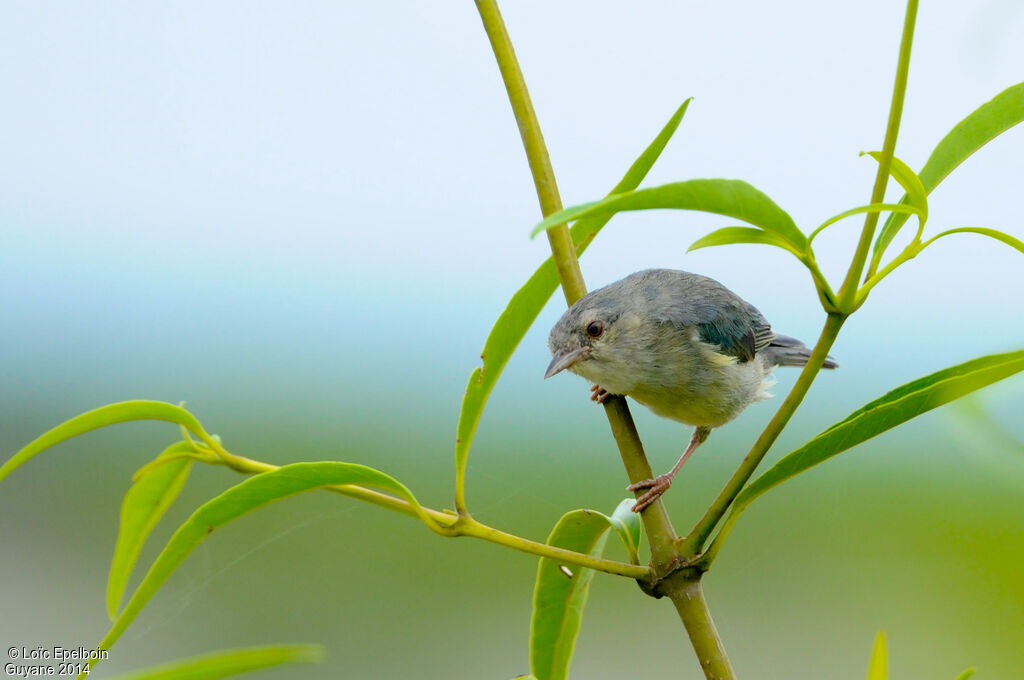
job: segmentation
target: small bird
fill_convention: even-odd
[[[686,449],[670,472],[628,486],[629,491],[647,490],[631,509],[638,513],[669,489],[675,475],[698,446],[706,440],[712,429],[726,424],[752,403],[772,396],[766,391],[775,381],[769,377],[775,366],[804,366],[811,352],[800,340],[776,334],[758,310],[713,279],[688,272],[664,269],[643,270],[592,292],[574,303],[554,326],[548,340],[553,356],[545,374],[546,379],[566,369],[593,382],[591,399],[602,404],[609,395],[628,395],[660,416],[697,426]],[[829,356],[823,368],[838,368],[838,364]]]

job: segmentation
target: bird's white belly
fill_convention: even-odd
[[[668,384],[647,384],[635,385],[627,394],[660,416],[697,426],[718,427],[730,421],[753,402],[770,396],[764,391],[766,377],[771,373],[758,356],[753,361],[722,365],[713,370],[702,371],[682,376]]]

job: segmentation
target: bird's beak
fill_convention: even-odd
[[[573,349],[560,349],[554,355],[548,367],[544,376],[545,379],[549,378],[565,369],[570,367],[589,353],[589,347],[580,347]]]

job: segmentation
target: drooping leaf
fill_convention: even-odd
[[[317,663],[323,660],[323,647],[316,645],[276,645],[250,648],[227,650],[181,660],[117,676],[111,680],[215,680],[252,671],[289,663]]]
[[[484,407],[492,389],[510,357],[560,283],[553,258],[548,258],[515,294],[490,331],[481,354],[483,365],[472,372],[460,410],[455,451],[457,484],[460,489],[464,479],[469,450]],[[632,165],[620,182],[612,189],[613,194],[635,189],[645,177],[678,127],[690,101],[688,98],[677,110],[657,136]],[[582,254],[611,216],[596,216],[577,222],[570,231],[577,253]]]
[[[960,121],[938,144],[918,175],[926,192],[930,193],[953,170],[980,148],[996,137],[1024,120],[1024,81],[1005,90]],[[879,259],[907,219],[907,215],[894,213],[887,219],[874,245],[875,254],[872,258]]]
[[[639,565],[639,549],[642,538],[642,528],[639,513],[632,512],[632,508],[636,501],[632,497],[622,500],[608,519],[615,530],[627,551],[631,563]]]
[[[915,208],[922,226],[927,219],[928,213],[927,192],[919,176],[902,160],[894,156],[891,160],[889,172],[905,190],[906,204]],[[882,153],[877,151],[865,152],[877,161],[881,163]]]
[[[144,543],[156,525],[178,495],[188,477],[193,459],[186,457],[177,457],[150,469],[135,481],[126,494],[121,507],[120,526],[108,580],[107,595],[108,614],[113,621],[115,617],[129,577]],[[166,459],[191,451],[191,444],[185,440],[169,446],[157,459]]]
[[[163,402],[139,400],[111,404],[79,415],[50,430],[31,442],[0,467],[0,481],[25,462],[44,450],[66,440],[81,434],[113,424],[138,420],[157,420],[175,423],[183,426],[208,444],[212,443],[211,435],[205,432],[198,420],[187,411],[175,405]]]
[[[174,534],[156,559],[139,586],[113,624],[110,630],[98,647],[108,651],[166,580],[193,550],[216,528],[242,515],[269,503],[306,491],[334,484],[354,484],[377,488],[393,493],[409,502],[425,523],[429,520],[419,503],[407,487],[384,473],[362,465],[338,462],[307,462],[290,464],[274,470],[258,474],[236,485],[199,507]]]
[[[686,252],[708,247],[735,244],[758,244],[771,245],[782,248],[799,256],[802,254],[795,250],[793,246],[779,235],[756,228],[750,227],[725,227],[712,232],[693,242]]]
[[[562,680],[566,678],[589,589],[594,572],[590,569],[566,566],[545,558],[540,558],[534,594],[530,641],[530,668],[537,680]],[[600,513],[587,510],[576,510],[563,515],[547,539],[549,544],[592,555],[600,555],[606,542],[609,519]]]
[[[840,213],[828,219],[818,227],[809,235],[808,240],[811,241],[822,231],[828,227],[848,217],[860,214],[872,212],[890,212],[921,215],[920,209],[911,205],[901,204],[892,204],[878,203],[851,209]]]
[[[875,640],[867,674],[867,680],[887,680],[888,676],[888,663],[886,643],[886,637],[884,631],[879,631]]]
[[[755,499],[767,491],[818,464],[869,439],[928,411],[1024,370],[1024,349],[1014,352],[984,356],[934,373],[899,387],[866,405],[832,426],[799,448],[785,456],[748,486],[737,496],[723,531],[728,531],[738,515]]]
[[[988,228],[978,227],[963,227],[947,230],[933,237],[923,244],[925,247],[938,239],[952,234],[961,233],[974,233],[990,237],[999,241],[1023,253],[1024,253],[1024,242],[1010,235],[1000,231]]]
[[[806,237],[797,227],[790,216],[766,195],[742,180],[714,179],[695,179],[612,195],[598,201],[568,208],[548,216],[534,228],[533,235],[560,223],[593,215],[611,215],[624,211],[659,209],[695,210],[736,218],[779,236],[798,252],[806,251]]]
[[[531,669],[536,680],[563,680],[567,674],[594,570],[567,565],[542,557],[538,569],[531,622],[530,657]],[[633,564],[639,564],[638,551],[642,535],[639,514],[631,511],[636,499],[628,498],[620,502],[611,516],[592,510],[580,509],[565,514],[558,522],[548,538],[548,544],[597,556],[603,552],[609,528],[614,529],[625,546]]]

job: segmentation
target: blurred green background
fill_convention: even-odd
[[[450,505],[455,425],[461,396],[490,326],[510,296],[546,254],[546,243],[525,238],[539,216],[508,103],[472,4],[103,3],[60,8],[9,2],[0,34],[3,144],[0,184],[0,452],[7,456],[56,423],[93,407],[129,398],[184,400],[233,452],[277,463],[326,459],[365,463],[396,476],[433,508]],[[739,523],[705,583],[710,605],[740,678],[863,678],[874,632],[887,629],[893,678],[951,679],[971,665],[980,680],[1019,679],[1024,663],[1024,453],[948,406],[845,454],[765,496]],[[698,97],[648,184],[693,177],[741,177],[767,192],[807,230],[838,211],[867,202],[874,166],[856,152],[880,146],[903,8],[879,0],[845,7],[668,4],[516,3],[503,8],[541,119],[567,204],[592,199],[610,188],[685,96]],[[101,674],[231,646],[290,641],[320,642],[329,650],[325,666],[265,671],[263,678],[509,678],[525,671],[534,558],[481,542],[438,538],[410,519],[333,495],[313,493],[268,507],[219,530],[184,563],[114,649]],[[0,485],[0,643],[89,647],[105,633],[104,590],[120,504],[132,472],[178,436],[167,424],[134,423],[90,434],[40,455]],[[891,387],[974,356],[1024,347],[1021,255],[999,244],[966,237],[939,243],[884,284],[845,329],[834,351],[843,368],[820,378],[771,460]],[[614,508],[626,483],[603,415],[572,375],[543,382],[546,333],[563,308],[558,293],[512,359],[487,408],[470,458],[469,502],[480,520],[539,540],[573,507]],[[976,2],[921,7],[899,155],[919,169],[937,140],[963,116],[1021,77],[1024,13],[1018,2]],[[655,265],[712,275],[759,307],[780,331],[812,342],[822,320],[810,281],[788,254],[751,246],[684,253],[689,242],[723,222],[709,216],[659,213],[617,217],[582,262],[591,287]],[[596,577],[572,668],[577,678],[700,677],[673,608],[643,596],[625,578]],[[1014,129],[968,162],[932,196],[930,231],[966,225],[994,226],[1021,236],[1018,200],[1024,136]],[[678,530],[685,530],[719,489],[779,400],[756,405],[708,441],[666,497]],[[240,478],[224,469],[199,467],[142,555],[145,565],[195,506]],[[690,433],[639,408],[633,410],[655,469],[671,465]],[[1024,382],[1016,378],[983,393],[981,403],[1020,441]],[[854,221],[819,238],[822,265],[837,279],[857,232]],[[775,394],[785,394],[796,373],[780,370]]]

